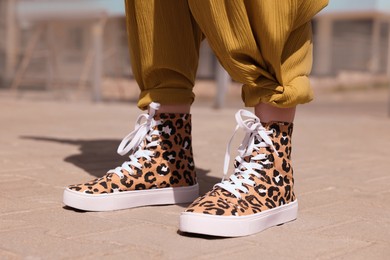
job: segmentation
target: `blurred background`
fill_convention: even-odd
[[[135,100],[138,95],[138,89],[133,81],[128,55],[127,38],[125,24],[124,0],[0,0],[0,90],[17,92],[26,95],[38,90],[57,95],[69,100],[87,98],[97,101],[106,100]],[[389,35],[390,2],[385,0],[330,0],[330,5],[313,20],[314,41],[315,47],[312,77],[313,87],[320,90],[356,88],[387,85],[390,77],[390,52]],[[214,99],[214,106],[224,106],[225,96],[230,94],[239,99],[239,86],[228,88],[230,82],[228,76],[219,66],[206,41],[202,46],[198,77],[206,84],[201,84],[198,95],[204,95]],[[202,92],[202,86],[207,90]]]
[[[117,259],[127,257],[133,259],[246,259],[272,255],[272,259],[390,259],[390,178],[388,170],[390,135],[390,0],[330,0],[330,5],[313,19],[314,43],[314,64],[311,79],[316,98],[314,102],[299,107],[294,126],[294,171],[300,206],[299,220],[290,225],[284,225],[257,235],[243,238],[225,239],[179,236],[177,231],[178,217],[184,205],[147,207],[115,212],[77,212],[63,207],[62,198],[64,186],[100,177],[127,159],[115,154],[122,137],[132,130],[140,110],[135,106],[139,93],[129,62],[124,7],[124,0],[0,0],[0,259]],[[202,195],[221,179],[226,144],[236,123],[233,116],[242,106],[240,84],[233,82],[219,64],[205,41],[202,45],[195,93],[197,97],[191,112],[193,116],[194,153]]]

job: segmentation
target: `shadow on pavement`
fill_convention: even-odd
[[[92,140],[70,139],[46,137],[30,136],[21,136],[22,139],[57,143],[78,146],[80,153],[70,155],[64,159],[64,161],[72,164],[82,169],[91,175],[97,177],[101,177],[107,173],[107,171],[121,165],[128,157],[118,155],[116,151],[121,140],[112,139]],[[211,189],[214,184],[220,181],[220,178],[216,178],[208,175],[211,170],[196,168],[198,179],[202,181],[200,192],[202,194]]]
[[[208,240],[221,240],[230,239],[234,237],[225,237],[217,236],[207,235],[192,233],[183,232],[179,230],[177,230],[177,234],[183,236],[183,237],[196,238]]]

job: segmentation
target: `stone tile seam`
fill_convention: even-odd
[[[341,253],[337,254],[337,251],[331,251],[333,252],[328,255],[323,257],[317,258],[321,260],[334,259],[338,257],[341,257],[346,256],[351,253],[354,252],[368,248],[369,248],[376,244],[375,242],[371,242],[373,243],[368,243],[367,245],[351,249],[346,252],[339,252]],[[335,252],[336,254],[334,254]]]
[[[75,239],[88,237],[92,235],[96,235],[109,233],[122,232],[127,231],[125,230],[131,231],[135,225],[139,226],[140,225],[147,225],[154,224],[151,222],[147,222],[134,219],[135,220],[139,222],[135,224],[134,223],[133,221],[133,226],[122,227],[117,229],[99,232],[92,232],[90,233],[73,236],[65,237],[65,239],[71,239],[69,240]],[[177,227],[169,226],[165,226],[170,228],[169,230],[173,229],[177,230]],[[162,227],[161,225],[158,226]],[[166,228],[163,229],[167,230]],[[148,227],[150,227],[149,225]],[[127,221],[126,222],[127,224]]]
[[[314,212],[315,210],[329,207],[342,204],[346,203],[343,201],[338,201],[338,202],[329,203],[327,204],[323,204],[316,206],[315,206],[308,208],[304,208],[299,210],[299,213]],[[298,202],[299,200],[299,196],[300,196],[298,193]]]

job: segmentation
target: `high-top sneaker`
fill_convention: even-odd
[[[160,104],[152,103],[149,108],[149,114],[141,114],[136,123],[135,130],[125,137],[118,148],[118,153],[122,155],[129,154],[129,160],[125,162],[119,167],[109,171],[105,176],[84,184],[72,185],[65,189],[63,200],[65,205],[82,210],[95,211],[101,211],[116,210],[148,205],[186,203],[191,202],[199,195],[192,150],[191,129],[191,114],[172,114],[164,113],[156,114]]]
[[[236,114],[237,126],[232,138],[229,143],[225,159],[224,177],[221,183],[216,184],[212,190],[195,200],[180,216],[180,230],[186,232],[210,235],[232,237],[250,235],[276,225],[291,221],[297,218],[298,204],[293,191],[293,171],[291,165],[291,139],[293,127],[293,123],[273,122],[263,125],[258,117],[246,110],[241,110]],[[239,156],[235,157],[234,172],[226,181],[226,176],[229,165],[229,156],[230,144],[238,129],[244,129],[245,136],[238,150]]]

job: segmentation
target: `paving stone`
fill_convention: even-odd
[[[5,260],[9,260],[20,259],[21,257],[16,254],[12,252],[7,251],[0,248],[0,258]]]
[[[112,212],[91,212],[83,213],[63,208],[62,199],[63,188],[68,184],[79,183],[102,175],[108,170],[120,164],[125,159],[114,154],[121,138],[133,129],[133,124],[140,112],[134,104],[114,103],[95,104],[87,101],[74,101],[56,100],[43,94],[26,95],[18,99],[0,89],[0,144],[0,259],[55,259],[59,258],[102,259],[130,258],[135,259],[235,259],[239,258],[298,259],[387,259],[390,252],[390,179],[387,169],[390,152],[387,145],[390,141],[390,120],[386,117],[388,90],[376,89],[371,91],[330,93],[318,97],[317,101],[298,109],[293,138],[293,156],[296,180],[296,190],[300,206],[299,218],[294,222],[270,229],[249,237],[230,239],[178,234],[178,222],[180,213],[186,205],[146,207]],[[203,194],[221,179],[225,149],[235,126],[234,114],[241,106],[237,99],[230,99],[227,108],[220,110],[211,109],[209,100],[197,101],[193,108],[193,141],[196,165]],[[239,143],[241,138],[239,133],[233,142],[232,151]]]
[[[104,254],[104,252],[109,252],[113,245],[109,243],[100,243],[97,240],[94,244],[87,241],[66,239],[48,234],[46,228],[28,228],[23,229],[1,232],[0,240],[1,248],[18,256],[18,257],[28,259],[28,258],[43,259],[75,258],[77,257],[89,254]]]
[[[347,260],[352,259],[356,260],[377,259],[388,259],[390,254],[390,243],[374,243],[372,245],[355,250],[346,254],[340,255],[334,258],[335,259],[343,259]]]

